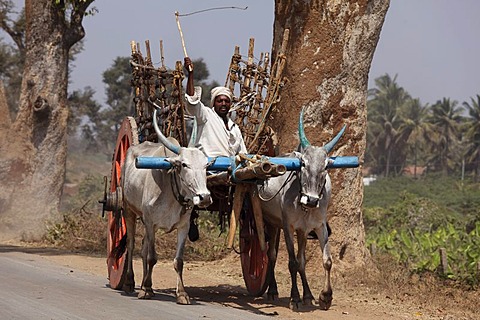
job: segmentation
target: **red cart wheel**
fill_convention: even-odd
[[[261,250],[255,223],[252,205],[248,193],[244,200],[244,204],[240,219],[240,242],[239,240],[241,263],[243,276],[247,290],[250,295],[257,297],[262,296],[268,287],[267,274],[268,264],[269,264],[267,255],[268,245],[265,251]]]
[[[118,192],[115,197],[117,204],[117,209],[106,213],[108,217],[107,236],[107,261],[109,282],[112,289],[121,289],[124,283],[127,266],[125,262],[127,256],[126,243],[126,224],[122,214],[121,204],[121,192]],[[118,190],[116,189],[121,186],[121,169],[125,160],[126,154],[130,146],[135,145],[139,143],[136,123],[133,117],[126,117],[123,121],[118,134],[117,139],[114,156],[112,162],[111,179],[110,192],[115,194]]]

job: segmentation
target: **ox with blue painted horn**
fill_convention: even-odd
[[[207,156],[199,149],[191,147],[180,147],[174,140],[166,138],[159,129],[155,111],[153,117],[154,127],[160,143],[144,142],[128,149],[124,165],[122,169],[123,213],[127,227],[126,243],[127,247],[127,261],[128,265],[123,290],[129,293],[134,292],[135,285],[132,258],[134,250],[136,223],[138,216],[142,220],[145,227],[145,234],[142,246],[143,272],[143,278],[138,298],[143,299],[151,298],[154,294],[152,287],[152,272],[157,260],[155,249],[155,234],[158,228],[170,232],[177,229],[177,248],[174,260],[174,267],[177,274],[177,286],[176,290],[177,304],[190,304],[190,299],[183,286],[183,252],[190,225],[190,218],[193,206],[206,207],[212,203],[211,196],[206,184],[206,169],[209,164]],[[163,157],[163,161],[169,164],[169,170],[138,170],[135,165],[137,157]],[[120,245],[125,244],[122,240]]]
[[[332,305],[332,290],[330,276],[332,261],[328,241],[330,230],[327,221],[327,208],[331,195],[331,181],[326,169],[334,167],[358,167],[358,157],[345,157],[344,162],[342,157],[329,157],[328,154],[339,141],[345,131],[345,125],[333,139],[321,147],[311,145],[305,134],[303,120],[303,109],[300,115],[298,128],[299,142],[298,149],[287,156],[288,162],[298,165],[300,169],[278,177],[270,178],[258,187],[258,192],[261,202],[263,217],[266,222],[269,246],[267,254],[269,261],[267,291],[268,299],[274,299],[278,294],[277,285],[275,280],[274,269],[276,261],[280,229],[283,229],[289,258],[289,270],[291,274],[291,288],[290,307],[295,310],[299,308],[302,301],[306,305],[311,305],[315,299],[309,287],[305,271],[307,234],[312,233],[319,239],[321,249],[323,253],[323,266],[326,272],[325,284],[319,296],[319,307],[326,310]],[[303,286],[303,298],[300,297],[297,282],[297,272],[300,276]],[[295,253],[294,237],[296,233],[299,252]]]

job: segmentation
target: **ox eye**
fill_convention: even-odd
[[[182,166],[183,168],[187,168],[188,166],[186,163],[182,163]]]

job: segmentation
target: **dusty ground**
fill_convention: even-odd
[[[327,311],[321,311],[314,307],[304,308],[299,312],[293,312],[288,307],[289,281],[286,257],[280,256],[277,272],[280,296],[278,301],[270,302],[263,298],[253,298],[248,295],[244,286],[239,257],[234,252],[222,260],[211,262],[196,262],[186,261],[184,275],[185,284],[191,297],[199,301],[209,301],[235,308],[250,310],[255,313],[268,315],[284,319],[350,319],[354,320],[367,319],[480,319],[477,309],[480,304],[480,293],[475,291],[467,291],[440,283],[431,277],[410,277],[387,262],[379,262],[382,268],[376,276],[368,276],[366,271],[359,272],[356,276],[333,275],[334,297],[332,307]],[[108,283],[105,257],[74,254],[56,249],[30,248],[20,249],[40,254],[46,259],[73,269],[105,276],[105,283]],[[173,294],[175,286],[175,274],[171,261],[159,261],[154,270],[154,290]],[[315,272],[314,261],[310,261],[309,273],[311,288],[317,298],[323,281],[323,272],[320,265]],[[135,265],[137,287],[141,280],[141,262],[136,258]]]

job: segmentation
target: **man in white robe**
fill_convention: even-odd
[[[197,147],[204,151],[205,154],[210,157],[223,156],[234,156],[240,153],[247,153],[246,147],[239,127],[230,119],[229,112],[232,102],[233,94],[227,87],[216,87],[211,90],[211,107],[205,106],[201,101],[202,90],[200,86],[195,87],[193,80],[193,65],[190,58],[186,57],[184,61],[184,65],[188,72],[187,86],[185,95],[187,112],[191,115],[195,116],[197,121],[197,135],[195,143]],[[199,214],[192,210],[191,222],[189,232],[189,239],[193,242],[199,239],[199,232],[195,221]],[[219,201],[226,201],[224,199]]]
[[[196,116],[197,122],[197,135],[196,146],[203,150],[207,156],[213,157],[220,156],[233,156],[239,153],[247,153],[245,145],[240,129],[229,117],[229,111],[232,104],[233,95],[229,88],[223,87],[216,87],[211,90],[211,107],[205,106],[201,101],[202,90],[200,86],[195,87],[193,81],[193,65],[189,57],[185,57],[185,68],[189,70],[185,98],[186,96],[186,106],[187,112],[191,115]]]

